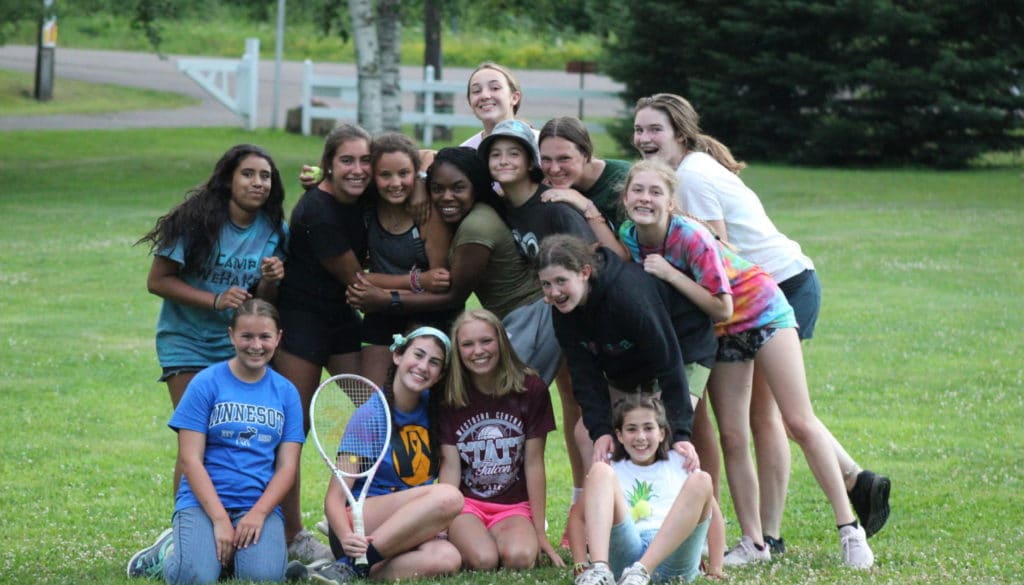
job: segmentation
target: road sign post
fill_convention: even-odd
[[[37,55],[35,77],[34,97],[39,101],[47,101],[52,98],[54,81],[55,57],[55,52],[57,44],[57,21],[56,12],[53,6],[55,0],[44,0],[37,45]]]

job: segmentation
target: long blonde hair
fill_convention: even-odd
[[[463,324],[476,320],[488,324],[494,330],[498,347],[498,358],[495,386],[489,394],[497,396],[503,396],[513,392],[522,393],[526,391],[525,384],[525,376],[535,374],[517,355],[513,349],[501,320],[493,313],[484,309],[468,309],[457,317],[452,326],[451,333],[456,358],[452,360],[451,367],[445,389],[444,404],[462,408],[469,404],[469,393],[472,383],[469,372],[463,363],[459,349],[459,331]]]
[[[648,108],[655,109],[665,114],[669,119],[676,137],[682,139],[684,148],[688,151],[701,152],[708,154],[732,173],[737,174],[747,165],[734,158],[729,148],[711,136],[702,133],[699,124],[699,116],[691,104],[684,98],[675,94],[659,93],[651,96],[639,98],[633,110],[634,117],[641,110]]]

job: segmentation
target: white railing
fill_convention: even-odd
[[[310,135],[313,119],[357,120],[358,85],[356,79],[315,74],[312,61],[306,60],[304,64],[301,122],[301,130],[304,135]],[[433,66],[427,66],[424,70],[424,80],[402,80],[402,92],[423,95],[424,111],[420,112],[403,110],[401,119],[404,124],[422,125],[422,147],[432,146],[434,127],[479,126],[479,121],[473,115],[435,112],[435,95],[447,93],[461,96],[465,90],[465,83],[435,80]],[[559,98],[582,101],[587,99],[620,100],[618,93],[603,90],[569,89],[525,86],[522,91],[532,97]],[[341,101],[345,106],[341,107],[314,104],[314,98],[332,98]],[[597,123],[586,123],[591,132],[605,132],[604,125]]]
[[[229,110],[241,117],[246,128],[250,130],[255,129],[258,103],[259,73],[259,38],[247,38],[245,53],[240,60],[201,58],[181,59],[177,61],[178,69],[198,84]]]

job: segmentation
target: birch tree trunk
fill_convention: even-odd
[[[400,0],[378,0],[378,14],[377,28],[380,45],[379,59],[381,78],[381,90],[380,99],[382,107],[382,125],[385,130],[401,131],[401,103],[400,50],[402,27],[400,9]]]
[[[371,134],[379,133],[383,128],[381,90],[382,84],[379,57],[380,48],[378,38],[376,17],[372,0],[348,0],[348,6],[351,19],[357,69],[359,102],[358,107],[358,123]]]

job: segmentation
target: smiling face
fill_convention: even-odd
[[[500,350],[496,330],[488,323],[478,319],[472,319],[462,324],[456,333],[456,342],[461,362],[478,387],[486,386],[480,381],[490,379],[496,372],[500,357]]]
[[[414,392],[418,393],[428,389],[438,382],[444,371],[445,352],[441,344],[434,336],[422,335],[411,340],[403,353],[393,352],[393,361],[396,367],[395,377],[393,387],[396,394],[400,392]]]
[[[471,181],[458,167],[449,163],[442,163],[434,166],[431,172],[431,177],[429,186],[432,202],[443,221],[450,224],[458,223],[470,212],[475,202],[475,198]]]
[[[526,148],[517,140],[510,138],[497,138],[491,144],[488,153],[488,166],[492,179],[505,187],[529,180],[530,156]]]
[[[675,194],[668,191],[668,187],[663,178],[653,170],[643,170],[635,173],[624,191],[623,204],[629,218],[635,222],[639,227],[658,227],[667,228],[672,212],[675,208]]]
[[[546,303],[552,305],[561,313],[568,313],[585,304],[589,289],[589,280],[592,270],[590,265],[584,265],[579,273],[556,264],[551,264],[538,271],[538,275]]]
[[[237,316],[234,325],[228,329],[231,342],[235,349],[237,363],[242,371],[252,377],[262,376],[262,371],[271,360],[280,341],[281,333],[274,319],[263,315],[247,314]]]
[[[248,225],[259,210],[266,202],[269,197],[272,181],[272,171],[270,163],[264,158],[254,154],[243,158],[232,175],[231,192],[229,204],[229,213],[232,220],[243,225]]]
[[[584,167],[587,161],[575,143],[558,136],[545,137],[540,146],[541,167],[545,176],[553,187],[560,188],[569,188],[578,182],[583,173]]]
[[[381,154],[375,164],[373,169],[375,182],[379,195],[385,200],[396,205],[404,204],[408,197],[413,192],[415,177],[415,171],[413,162],[405,152],[389,152]]]
[[[513,91],[506,76],[500,71],[489,68],[482,68],[472,75],[469,81],[468,94],[468,101],[474,115],[488,128],[492,127],[500,121],[513,118],[515,106],[519,103],[521,96],[520,91]]]
[[[616,435],[626,452],[630,460],[639,465],[649,465],[655,462],[658,454],[659,446],[666,437],[665,430],[658,424],[657,415],[652,409],[640,407],[632,409],[624,415],[621,428],[616,429]]]
[[[644,159],[658,159],[674,169],[680,164],[685,153],[682,137],[676,135],[668,115],[659,109],[651,107],[639,109],[635,114],[633,144]]]
[[[338,147],[331,161],[331,182],[335,195],[347,200],[352,200],[361,196],[365,191],[372,171],[371,167],[370,144],[364,139],[353,139],[344,142]]]

